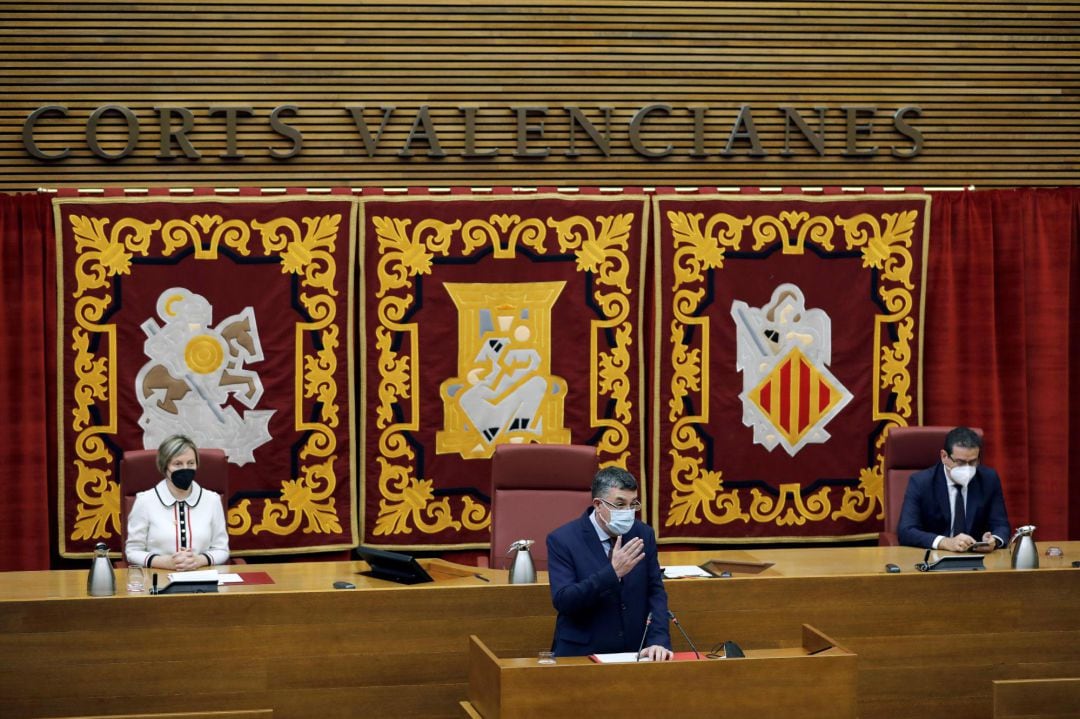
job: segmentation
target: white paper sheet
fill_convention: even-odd
[[[634,663],[639,661],[637,652],[622,652],[620,653],[614,653],[594,654],[589,657],[600,663]],[[646,662],[651,660],[642,657],[641,662]]]
[[[678,565],[676,566],[668,566],[663,568],[663,574],[665,578],[670,579],[689,577],[711,577],[712,575],[698,566],[692,565]]]
[[[219,574],[216,569],[203,570],[184,572],[175,572],[167,574],[170,582],[176,581],[183,582],[205,582],[218,580]]]
[[[170,582],[178,581],[181,582],[200,582],[217,581],[218,585],[226,584],[243,583],[243,579],[238,573],[220,573],[215,569],[210,569],[186,572],[176,572],[167,574]]]

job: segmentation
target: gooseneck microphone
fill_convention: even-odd
[[[701,659],[701,656],[696,647],[686,632],[682,627],[674,612],[669,609],[668,612],[670,618],[693,650],[697,659]]]
[[[156,595],[158,592],[158,574],[154,573],[152,576],[152,585],[150,593],[152,595]]]
[[[650,611],[647,615],[645,626],[637,654],[636,661],[640,661],[642,651],[652,619],[652,612]]]

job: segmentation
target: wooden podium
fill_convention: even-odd
[[[707,717],[720,715],[752,716],[756,719],[786,719],[797,716],[803,719],[853,719],[856,715],[856,656],[807,624],[802,626],[802,646],[772,649],[745,649],[745,658],[654,663],[598,664],[585,657],[559,658],[555,664],[539,665],[537,658],[499,658],[475,635],[470,636],[468,700],[461,702],[462,716],[485,719],[506,719],[568,716],[602,707],[605,715]]]

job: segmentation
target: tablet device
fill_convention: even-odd
[[[930,561],[930,555],[933,550],[927,550],[924,561],[915,565],[919,571],[973,571],[984,570],[984,556],[980,554],[969,554],[943,555],[934,561]]]

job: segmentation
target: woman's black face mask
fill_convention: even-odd
[[[173,472],[170,478],[174,486],[183,491],[189,489],[196,475],[196,469],[178,469]]]

